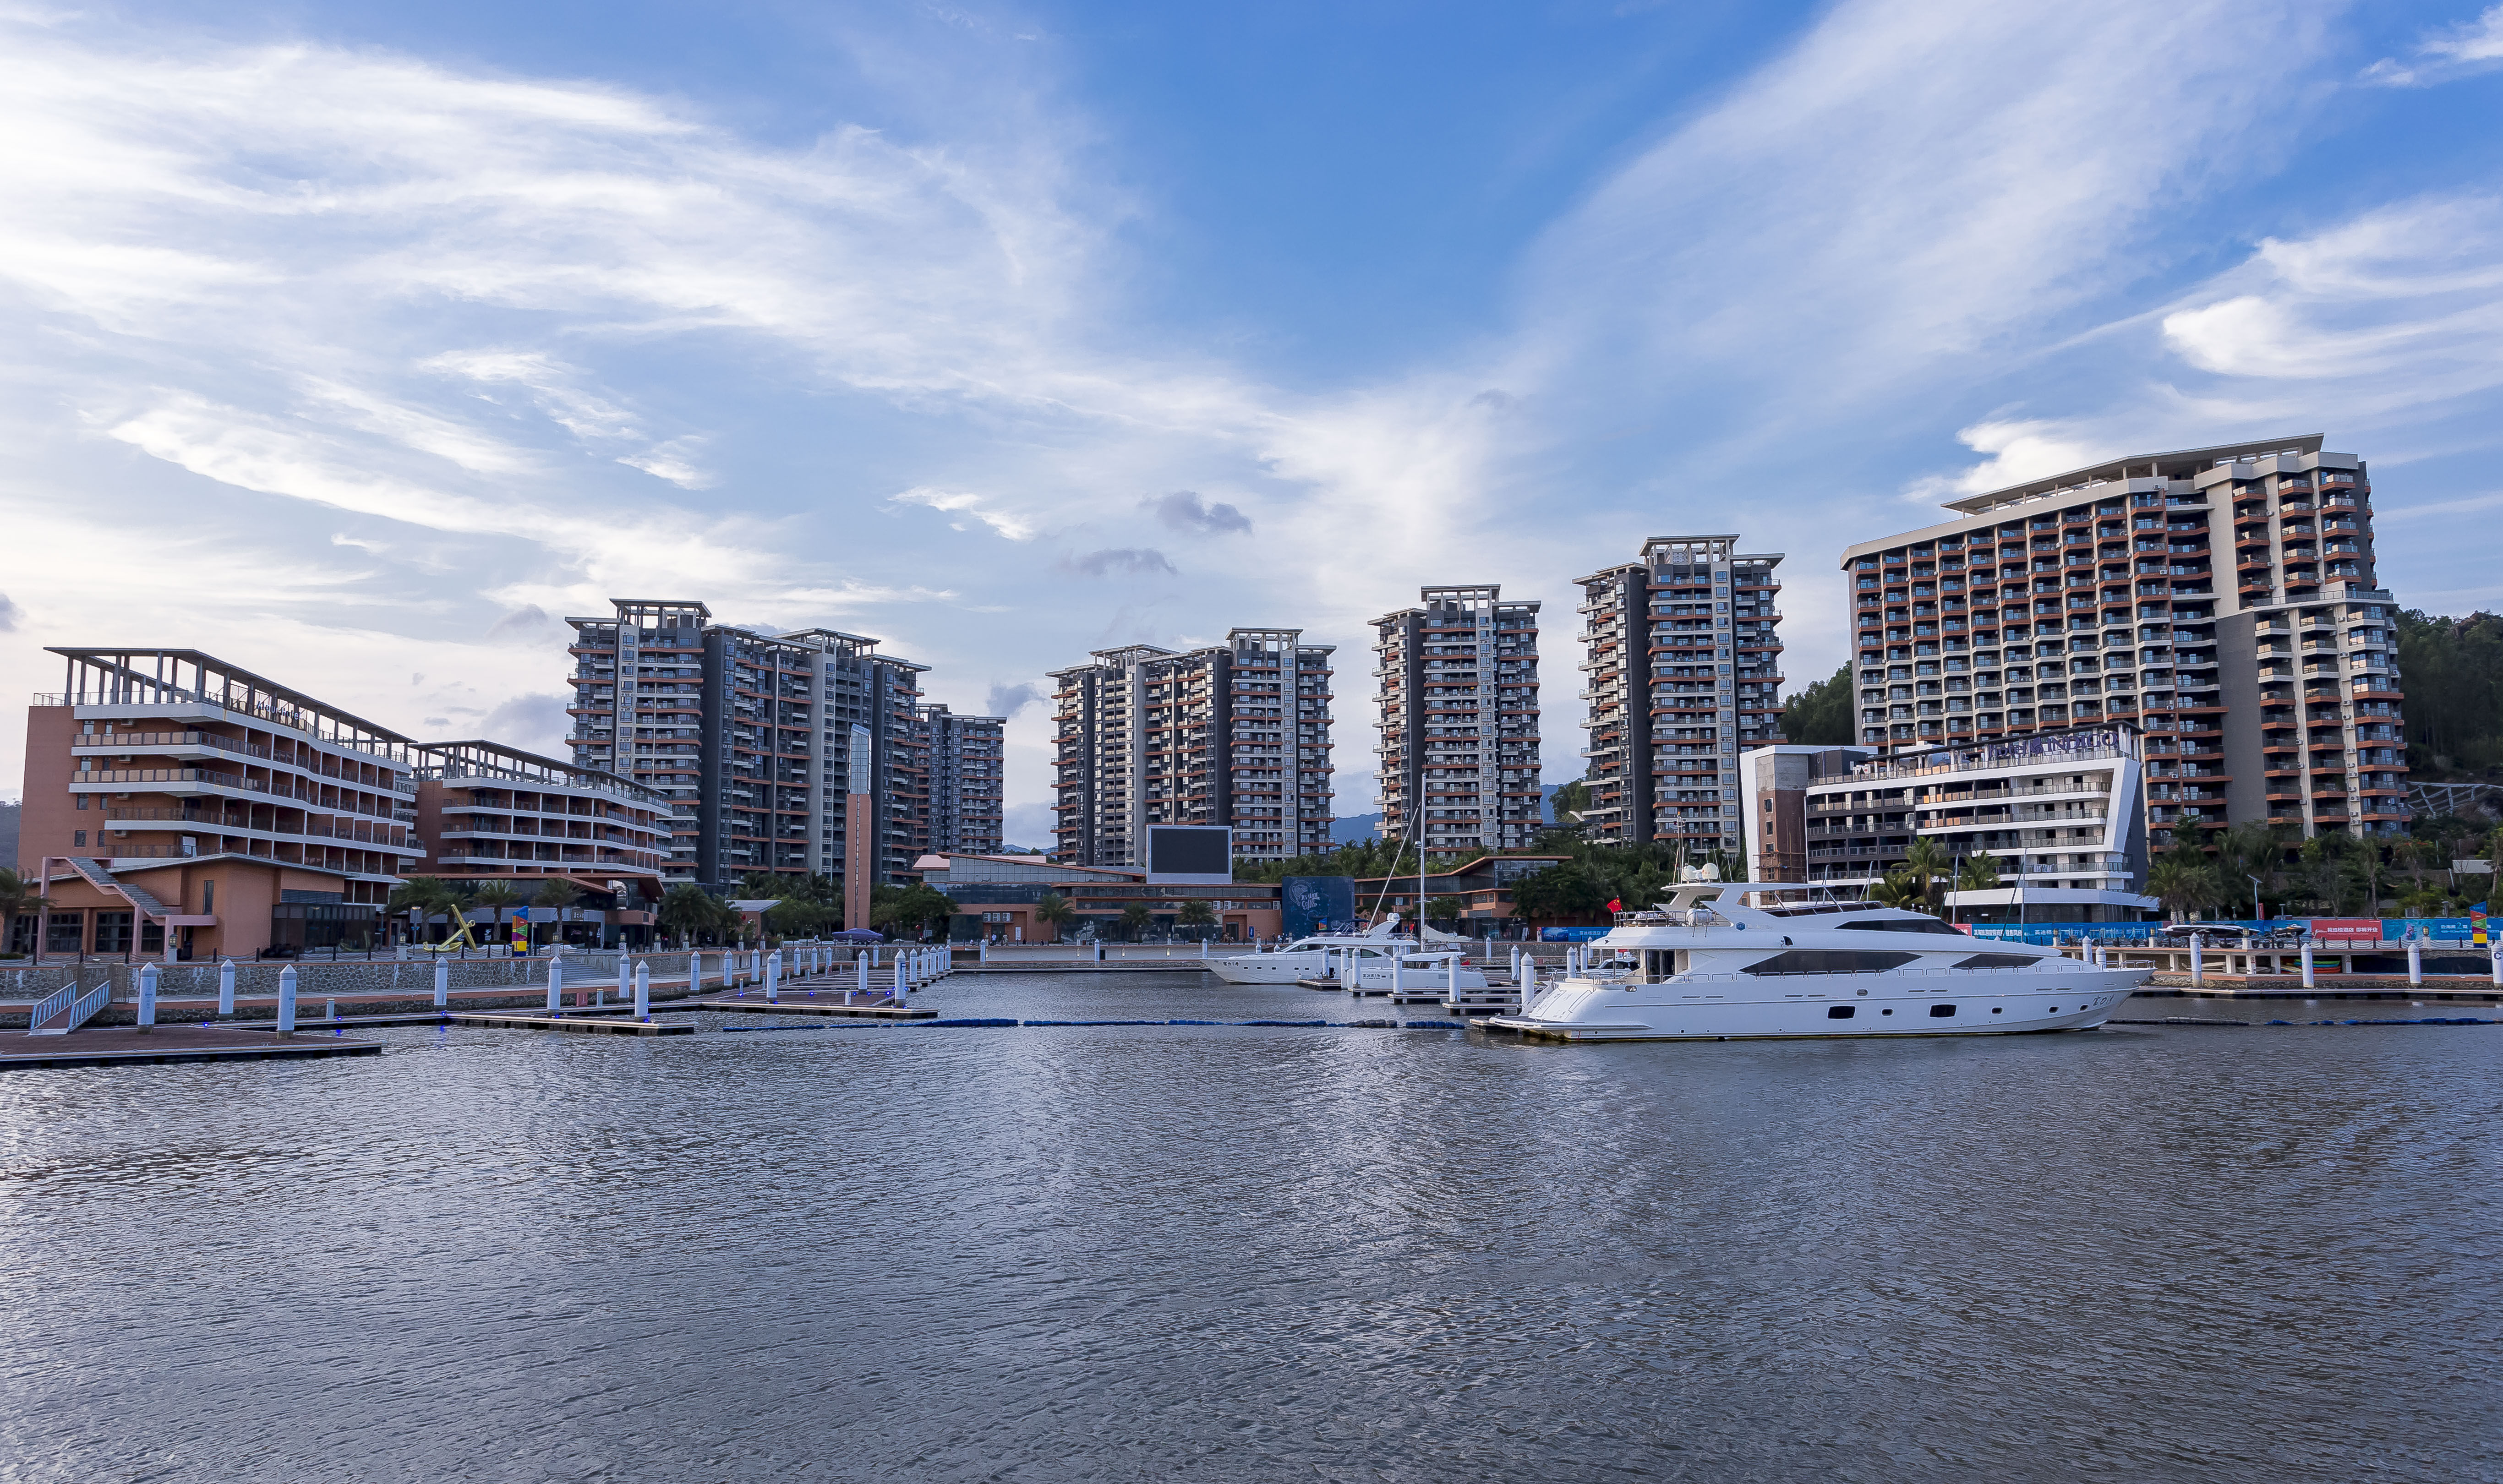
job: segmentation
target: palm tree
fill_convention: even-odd
[[[1919,897],[1925,905],[1936,901],[1931,889],[1934,880],[1949,877],[1955,866],[1944,847],[1933,837],[1923,836],[1915,840],[1907,852],[1904,870],[1917,881]]]
[[[14,922],[19,915],[42,912],[50,905],[42,883],[14,868],[0,867],[0,951],[6,951],[13,939]]]
[[[491,910],[495,937],[498,942],[505,938],[505,910],[523,904],[524,896],[514,883],[502,880],[492,880],[480,885],[470,896],[470,903]]]
[[[2155,863],[2148,873],[2147,891],[2159,900],[2173,919],[2178,921],[2213,900],[2219,886],[2212,867],[2172,854]]]
[[[681,882],[668,888],[661,900],[656,915],[659,924],[678,939],[681,947],[692,947],[699,936],[717,929],[724,910],[723,904],[700,887],[690,882]]]
[[[392,891],[386,905],[386,911],[394,915],[414,913],[422,919],[439,913],[449,915],[459,910],[462,899],[443,881],[433,876],[408,878]]]
[[[1194,898],[1184,902],[1177,915],[1178,924],[1193,928],[1210,928],[1216,924],[1217,918],[1213,905],[1207,900]]]
[[[1059,937],[1067,924],[1074,920],[1078,915],[1068,899],[1058,893],[1046,892],[1038,899],[1033,910],[1037,921],[1052,925],[1055,938]]]
[[[1122,927],[1132,941],[1136,941],[1151,920],[1151,914],[1149,908],[1143,904],[1132,902],[1123,907],[1120,916]]]
[[[584,889],[577,883],[562,877],[549,877],[543,880],[531,900],[531,906],[561,911],[573,906],[585,895]],[[563,928],[561,924],[558,929],[558,941],[563,942]]]
[[[1928,903],[1927,885],[1908,871],[1897,871],[1888,875],[1869,890],[1870,899],[1886,907],[1916,911],[1926,910]]]
[[[2360,848],[2351,851],[2346,868],[2365,893],[2373,915],[2381,916],[2383,889],[2387,878],[2387,863],[2383,860],[2380,846],[2369,841],[2359,842]]]

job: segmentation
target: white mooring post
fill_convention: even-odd
[[[2191,935],[2190,947],[2191,983],[2194,987],[2204,985],[2204,954],[2202,935],[2195,932]]]
[[[904,952],[899,951],[895,956],[892,967],[892,980],[890,994],[893,1003],[899,1006],[906,1005],[909,989]]]
[[[688,992],[691,997],[701,995],[703,983],[702,966],[702,957],[700,949],[691,949],[689,956],[689,982]]]
[[[764,979],[767,1002],[778,1004],[780,955],[776,953],[767,957],[765,964]]]
[[[1537,972],[1535,959],[1525,956],[1522,975],[1519,982],[1520,1001],[1519,1013],[1525,1017],[1528,1015],[1537,993]]]
[[[448,1009],[449,963],[439,956],[433,967],[433,1003],[436,1009]]]
[[[277,1016],[277,1028],[280,1035],[291,1035],[295,1027],[296,1018],[297,980],[295,966],[290,964],[283,968],[279,977],[279,1000]]]
[[[986,935],[977,940],[977,964],[987,966],[989,940]]]
[[[2489,931],[2489,953],[2490,983],[2496,986],[2503,986],[2503,939],[2498,939]]]
[[[621,945],[618,962],[617,994],[619,1003],[625,1002],[629,995],[632,977],[629,970],[630,956]]]
[[[547,1014],[553,1018],[562,1015],[561,997],[563,986],[563,962],[561,956],[552,956],[549,964],[547,983]]]
[[[1208,939],[1202,937],[1199,941],[1199,957],[1204,963],[1208,957]]]
[[[2310,989],[2315,986],[2314,974],[2314,948],[2311,942],[2307,940],[2300,946],[2300,959],[2301,981],[2303,987]]]
[[[649,1021],[649,970],[647,961],[638,961],[634,967],[633,985],[634,1013],[636,1020]]]
[[[1447,961],[1446,1004],[1457,1005],[1458,1002],[1458,984],[1460,960],[1459,955],[1456,950]]]
[[[139,972],[137,1026],[140,1031],[148,1031],[155,1025],[158,988],[158,972],[156,964],[149,963],[142,966]]]
[[[2420,987],[2423,982],[2422,967],[2422,939],[2412,937],[2408,941],[2408,982],[2411,987]]]
[[[218,1015],[221,1019],[231,1018],[234,1015],[236,969],[231,958],[223,960],[220,967]]]

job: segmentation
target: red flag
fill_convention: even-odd
[[[1623,911],[1621,899],[1612,898],[1607,905],[1607,911],[1613,914]]]

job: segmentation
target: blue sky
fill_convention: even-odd
[[[1939,499],[2120,453],[2308,431],[2374,463],[2383,579],[2414,606],[2503,608],[2484,541],[2503,507],[2503,7],[2238,3],[1690,5],[1562,1],[1507,5],[381,5],[0,7],[0,489],[9,513],[5,664],[21,694],[47,686],[46,643],[192,643],[410,731],[560,747],[563,618],[616,595],[704,598],[727,620],[867,632],[927,665],[937,700],[1011,709],[1011,835],[1039,842],[1047,824],[1046,672],[1109,643],[1210,641],[1234,624],[1297,624],[1339,648],[1340,812],[1372,805],[1365,622],[1430,582],[1491,580],[1548,602],[1548,775],[1579,773],[1572,577],[1630,556],[1647,535],[1730,531],[1787,558],[1788,673],[1800,685],[1841,662],[1839,548],[1927,521]]]

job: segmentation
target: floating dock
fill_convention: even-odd
[[[760,994],[744,999],[727,997],[686,1003],[676,1008],[753,1014],[802,1016],[839,1018],[896,1020],[923,1020],[939,1018],[939,1009],[913,1005],[843,1004],[839,996],[806,997],[805,992],[795,998],[787,988],[779,1003],[766,1001]]]
[[[511,1028],[595,1034],[648,1036],[691,1034],[697,1029],[691,1022],[638,1021],[590,1014],[557,1017],[488,1013],[451,1013],[442,1018],[449,1023],[479,1027]]]
[[[35,1037],[0,1034],[0,1069],[152,1063],[274,1060],[381,1054],[384,1044],[307,1030],[286,1038],[264,1029],[244,1029],[230,1025],[164,1024],[144,1030],[134,1026],[85,1027],[65,1035]]]

